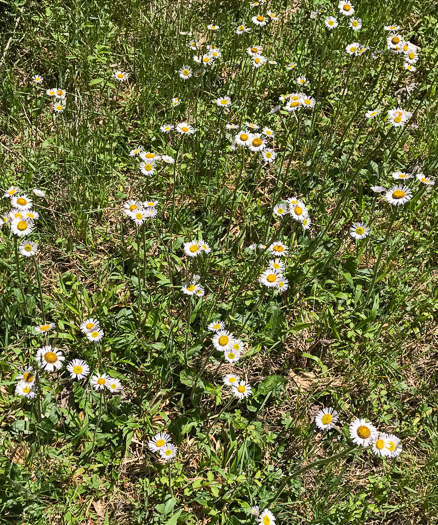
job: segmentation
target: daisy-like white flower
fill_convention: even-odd
[[[212,49],[211,48],[209,53],[211,57],[215,60],[218,59],[222,56],[220,50],[216,48]]]
[[[53,323],[45,323],[47,324],[40,325],[34,328],[35,332],[38,333],[45,334],[50,331],[55,327],[55,324]]]
[[[195,129],[187,123],[185,122],[183,122],[177,125],[176,129],[179,133],[183,135],[192,134],[195,132]]]
[[[197,50],[199,46],[199,42],[195,40],[191,41],[188,45],[192,50]]]
[[[349,24],[350,27],[355,31],[360,30],[362,27],[362,20],[359,18],[351,18]]]
[[[384,26],[384,30],[394,32],[400,30],[400,26],[396,25],[387,25],[389,26]]]
[[[107,382],[105,386],[107,387],[109,391],[115,394],[116,393],[120,392],[122,388],[121,382],[118,379],[109,377]]]
[[[375,109],[377,110],[372,110],[368,111],[365,115],[367,119],[372,119],[374,118],[381,113],[381,110],[379,109]]]
[[[218,350],[225,352],[232,350],[232,346],[234,342],[234,337],[229,331],[225,330],[220,330],[215,333],[212,339],[213,346]]]
[[[403,38],[401,35],[397,34],[393,34],[387,38],[387,45],[389,49],[398,50],[402,50],[401,49],[398,48],[403,45]]]
[[[251,135],[250,140],[248,146],[251,151],[255,152],[262,151],[265,147],[265,143],[263,139],[260,134],[256,133]]]
[[[392,434],[385,434],[385,438],[387,439],[387,447],[389,451],[389,453],[388,457],[396,457],[401,454],[402,450],[402,446],[401,441],[398,437]]]
[[[268,249],[269,252],[274,253],[277,257],[286,256],[288,252],[288,248],[284,244],[279,241],[276,241],[271,244]]]
[[[31,209],[32,205],[32,200],[27,197],[29,196],[25,195],[15,195],[11,197],[11,206],[22,211],[28,210]]]
[[[287,70],[291,70],[295,68],[298,65],[295,63],[290,63],[285,66]]]
[[[256,15],[258,16],[253,16],[251,19],[254,24],[262,27],[266,25],[268,21],[268,18],[261,15]]]
[[[287,214],[288,212],[288,208],[283,204],[279,204],[275,206],[274,205],[273,213],[277,216],[281,217]]]
[[[33,390],[33,385],[27,383],[23,381],[20,381],[17,385],[15,391],[16,394],[30,399],[34,398],[36,395],[34,391]]]
[[[416,177],[418,180],[424,184],[429,185],[434,185],[435,183],[436,182],[432,179],[424,176],[424,174],[417,174]]]
[[[412,48],[406,53],[405,57],[406,61],[410,64],[412,64],[416,63],[419,59],[419,57],[414,48]]]
[[[380,433],[377,433],[373,440],[372,445],[372,451],[378,456],[384,457],[385,456],[389,456],[390,452],[388,448],[389,444],[389,440],[387,438],[385,433],[384,433],[378,432]]]
[[[407,62],[405,62],[403,67],[408,70],[412,72],[415,72],[416,71],[416,67],[413,66]]]
[[[173,459],[176,455],[177,451],[177,446],[171,443],[167,443],[164,447],[160,448],[160,456],[167,461],[169,461]]]
[[[31,233],[33,229],[34,223],[31,219],[26,218],[16,218],[11,221],[11,229],[14,234],[20,237],[25,236]]]
[[[310,217],[305,217],[301,222],[301,224],[304,230],[310,229],[311,221]]]
[[[230,363],[234,363],[238,361],[239,360],[241,356],[241,352],[237,351],[233,349],[231,349],[224,352],[224,357],[226,361]]]
[[[189,79],[192,75],[192,69],[188,66],[183,66],[179,71],[179,76],[184,80],[185,80]]]
[[[356,54],[360,47],[360,45],[358,42],[354,42],[352,43],[347,45],[345,49],[346,51],[349,55],[353,55]]]
[[[149,161],[147,162],[141,162],[139,167],[141,172],[145,175],[150,176],[148,175],[152,175],[155,171],[155,165],[153,161]]]
[[[266,150],[262,151],[262,157],[264,161],[268,163],[272,163],[275,159],[276,157],[276,153],[271,149],[264,149]]]
[[[255,517],[257,518],[258,517],[260,513],[260,509],[259,506],[253,506],[250,510],[250,514]]]
[[[0,227],[6,224],[10,221],[10,218],[8,213],[4,214],[1,217]]]
[[[227,374],[223,379],[224,384],[228,386],[232,386],[240,381],[240,377],[238,375],[234,374]]]
[[[134,222],[137,226],[140,226],[144,224],[152,215],[151,213],[152,209],[139,209],[132,212],[128,212],[127,214]]]
[[[302,86],[307,85],[309,82],[306,78],[305,76],[301,76],[296,79],[297,84],[301,85]]]
[[[25,257],[29,257],[33,256],[37,253],[38,249],[38,245],[37,244],[33,242],[28,240],[25,240],[20,243],[19,248],[20,253]]]
[[[39,197],[45,198],[46,196],[45,192],[39,189],[34,189],[32,190],[35,195]]]
[[[52,97],[55,97],[56,95],[57,88],[51,88],[46,91],[46,94]]]
[[[140,154],[141,153],[143,148],[140,146],[138,146],[138,147],[130,151],[129,156],[132,157],[133,157]]]
[[[284,268],[285,270],[285,264],[280,260],[282,259],[276,258],[278,259],[270,260],[269,263],[269,268],[278,272],[279,273],[283,272]]]
[[[214,61],[214,59],[209,55],[211,54],[204,54],[201,59],[201,62],[205,68],[206,67],[213,65]]]
[[[338,22],[336,18],[332,16],[330,16],[326,18],[324,22],[326,27],[329,29],[333,29],[337,27],[338,26]]]
[[[278,16],[274,13],[272,11],[268,10],[267,14],[269,18],[273,21],[277,21],[279,20]]]
[[[306,207],[302,201],[298,201],[298,202],[291,205],[290,206],[290,213],[293,218],[300,221],[304,218],[308,216],[308,211]]]
[[[140,158],[145,162],[154,162],[161,160],[161,156],[156,154],[152,152],[144,152],[144,151],[139,154]]]
[[[231,99],[229,96],[225,96],[223,97],[217,98],[215,101],[216,105],[220,107],[225,108],[231,105]]]
[[[167,164],[173,164],[175,163],[175,159],[169,155],[162,155],[162,160]]]
[[[221,321],[213,321],[207,327],[209,331],[215,332],[223,330],[225,328],[225,324]]]
[[[44,79],[39,75],[35,75],[32,77],[32,81],[36,84],[40,84],[42,83]]]
[[[132,200],[128,200],[128,201],[124,203],[124,211],[127,215],[131,212],[133,212],[142,208],[142,204],[138,201]]]
[[[246,131],[241,131],[240,133],[235,136],[235,142],[240,146],[248,146],[250,142],[251,138],[251,134]]]
[[[195,295],[199,297],[203,297],[205,295],[205,291],[203,287],[202,286],[198,284],[196,287],[195,291]]]
[[[187,281],[182,284],[182,290],[185,295],[190,295],[188,296],[195,295],[198,288],[197,289],[197,284],[193,282],[189,282]]]
[[[128,73],[125,73],[119,70],[118,70],[114,72],[113,77],[119,81],[121,82],[126,81],[129,75]]]
[[[171,442],[171,437],[169,434],[165,433],[158,433],[149,441],[148,446],[149,449],[154,452],[158,452],[169,443]]]
[[[206,73],[204,69],[198,69],[194,71],[193,75],[195,78],[199,78],[205,75],[205,73]]]
[[[26,367],[22,372],[21,374],[17,375],[16,379],[31,385],[34,383],[37,375],[33,368],[34,367]]]
[[[282,277],[281,278],[276,285],[276,288],[280,291],[278,292],[282,293],[286,292],[289,286],[289,282],[286,278]]]
[[[207,26],[208,29],[214,31],[215,31],[219,30],[219,26],[212,24],[211,24]]]
[[[55,113],[62,113],[65,109],[65,103],[61,102],[55,102],[53,106]]]
[[[360,222],[356,222],[358,223],[353,223],[353,224],[350,228],[350,235],[354,238],[358,240],[365,238],[369,235],[370,231],[370,228],[368,227],[366,223]]]
[[[175,127],[172,125],[166,124],[161,126],[160,129],[163,133],[167,133],[171,131]]]
[[[181,104],[181,100],[177,97],[173,97],[175,98],[172,98],[172,103],[173,107],[176,107]]]
[[[108,382],[111,378],[109,378],[109,376],[105,374],[97,374],[91,377],[90,383],[96,391],[103,390],[106,386]]]
[[[3,198],[10,198],[16,194],[17,192],[21,191],[18,187],[12,186],[6,190],[3,196],[5,197]]]
[[[275,516],[267,509],[264,509],[262,513],[259,515],[258,519],[258,523],[262,525],[274,525],[276,520]]]
[[[278,271],[273,269],[269,269],[267,270],[266,270],[261,274],[259,278],[259,282],[263,285],[267,287],[276,287],[279,281],[283,278],[282,274]]]
[[[354,14],[354,8],[351,3],[350,1],[343,1],[341,0],[338,5],[338,8],[341,14],[348,16],[350,16]]]
[[[360,55],[364,53],[368,50],[369,50],[369,47],[361,47],[356,53],[356,55],[360,56]]]
[[[357,418],[350,424],[349,429],[350,436],[354,443],[358,445],[366,447],[370,445],[374,439],[377,434],[376,428],[371,424],[366,421],[366,419],[361,419]]]
[[[65,358],[61,351],[56,348],[52,348],[51,346],[44,346],[38,350],[36,358],[38,363],[40,367],[49,372],[53,372],[54,370],[58,370],[62,368],[62,363],[65,359]]]
[[[203,252],[207,253],[207,254],[211,252],[211,249],[209,245],[205,241],[201,240],[199,242],[200,247]]]
[[[275,133],[274,132],[271,128],[265,127],[262,130],[262,134],[268,137],[274,137]]]
[[[56,88],[55,97],[62,100],[66,98],[66,91],[62,89],[58,88]]]
[[[252,57],[252,62],[254,67],[258,68],[262,66],[267,61],[265,57],[261,55],[257,55]]]
[[[86,334],[95,330],[99,330],[100,328],[100,324],[98,320],[93,318],[89,318],[91,319],[87,319],[81,323],[80,328],[81,331],[85,334]]]
[[[234,124],[228,123],[230,124],[226,124],[226,129],[232,130],[237,129],[240,127],[236,124]]]
[[[255,130],[259,129],[259,125],[258,125],[254,123],[246,122],[246,126],[247,126],[251,129]]]
[[[338,414],[332,407],[328,407],[319,411],[315,419],[316,426],[322,430],[328,430],[332,428],[338,420]]]
[[[193,33],[186,31],[180,31],[180,35],[185,36],[189,36]]]
[[[243,399],[248,397],[251,395],[251,391],[252,389],[250,385],[248,385],[246,381],[241,380],[236,384],[232,386],[232,391],[235,396],[239,399]]]
[[[394,110],[389,110],[388,113],[388,121],[395,127],[403,126],[411,117],[412,113],[409,112],[401,109],[402,108],[397,108]]]
[[[348,89],[349,88],[344,88],[346,89],[342,89],[339,93],[340,95],[345,96],[350,93]]]
[[[20,219],[24,217],[24,212],[21,211],[16,209],[12,209],[8,214],[8,217],[12,220],[17,218],[21,218]]]
[[[88,376],[90,372],[90,369],[86,361],[78,359],[74,359],[67,365],[67,369],[69,372],[72,379],[80,380]]]
[[[386,192],[386,188],[379,186],[373,186],[372,185],[371,190],[376,193],[381,193]]]
[[[239,36],[240,35],[246,32],[250,32],[251,30],[250,28],[246,28],[244,24],[241,25],[236,28],[236,32]]]
[[[236,352],[240,352],[240,353],[244,351],[244,346],[245,346],[242,340],[237,338],[235,339],[234,340],[232,346],[232,351]]]
[[[301,95],[300,95],[296,97],[294,93],[291,97],[290,95],[288,102],[286,103],[285,110],[289,112],[292,112],[298,110],[302,105],[300,101],[301,97]]]
[[[315,106],[316,102],[315,98],[311,97],[306,96],[308,95],[304,95],[300,97],[300,104],[304,107],[311,109]]]
[[[393,205],[398,206],[403,205],[408,202],[412,199],[412,193],[411,189],[407,187],[402,185],[392,187],[385,195],[387,202]]]
[[[103,330],[99,329],[95,329],[92,331],[90,331],[86,333],[86,335],[89,341],[92,342],[96,343],[100,341],[103,338],[104,334]]]
[[[246,52],[251,56],[255,56],[263,54],[262,53],[262,47],[260,46],[253,46],[248,48],[247,48]]]
[[[26,210],[28,211],[23,212],[24,216],[29,219],[31,219],[35,221],[39,219],[39,213],[31,210]]]
[[[194,257],[198,256],[201,252],[202,250],[199,241],[194,240],[186,243],[185,242],[183,246],[184,252],[185,254],[190,257]]]
[[[403,180],[405,179],[409,179],[413,178],[413,175],[403,172],[397,171],[392,173],[392,178],[397,180],[399,179]]]

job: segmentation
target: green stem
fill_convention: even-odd
[[[184,359],[185,365],[187,368],[187,357],[188,341],[190,328],[190,324],[192,309],[192,296],[189,296],[189,304],[187,321],[186,332],[185,346],[184,353]]]
[[[208,436],[209,431],[218,420],[224,411],[226,411],[229,407],[233,401],[234,399],[233,395],[231,395],[229,400],[227,404],[223,406],[219,413],[217,415],[213,420],[208,427],[206,431],[206,432]]]
[[[26,302],[25,297],[24,290],[21,273],[19,257],[18,243],[18,239],[15,235],[14,239],[15,255],[15,259],[19,281],[19,284],[22,295],[23,300],[24,312],[26,316],[27,314]]]
[[[46,320],[45,318],[44,305],[42,290],[41,282],[41,278],[36,260],[36,256],[32,256],[34,264],[36,277],[38,286],[40,299],[41,303],[41,309],[43,321],[44,325]]]
[[[173,496],[173,490],[171,482],[171,461],[169,461],[168,464],[168,474],[169,486],[169,490],[172,498]]]

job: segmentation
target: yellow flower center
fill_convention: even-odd
[[[343,7],[344,11],[345,11],[349,12],[351,10],[351,6],[347,4],[346,3]]]
[[[236,380],[236,378],[235,377],[231,377],[229,380],[230,383],[234,383]]]
[[[110,388],[115,389],[117,388],[117,385],[118,384],[114,383],[110,385]]]
[[[139,208],[138,207],[136,204],[132,204],[132,206],[131,204],[129,210],[132,211]],[[88,325],[87,326],[88,328]]]
[[[299,106],[299,102],[298,101],[294,101],[290,103],[291,108],[292,107],[296,107]]]
[[[46,352],[44,355],[44,359],[47,363],[52,364],[56,363],[58,361],[58,357],[55,352]]]
[[[240,31],[244,29],[244,26],[242,25],[240,26],[239,27],[238,29],[240,30]]]
[[[39,82],[40,78],[41,77],[35,77],[35,81]]]
[[[357,47],[356,46],[352,46],[350,49],[350,50],[352,53],[356,51],[357,49]]]
[[[97,380],[97,384],[100,385],[105,385],[106,381],[104,378],[100,378]]]
[[[167,449],[165,452],[166,456],[171,456],[172,452],[172,451],[171,449]]]
[[[94,323],[90,322],[86,324],[86,329],[89,330],[90,330],[95,326]]]
[[[224,99],[222,99],[221,102],[222,105],[226,105],[228,104],[228,100]]]
[[[149,202],[146,204],[150,207],[154,207],[155,206],[155,202]]]
[[[195,244],[194,244],[190,246],[189,251],[193,253],[197,252],[199,250],[199,246]]]
[[[233,349],[237,351],[239,350],[239,344],[237,343],[233,345]]]
[[[309,99],[305,99],[304,101],[306,105],[311,105],[311,100]]]
[[[83,369],[81,366],[77,365],[75,367],[74,365],[73,372],[78,375],[82,373]]]
[[[145,164],[144,169],[147,171],[149,171],[153,169],[153,166],[149,163],[147,164]]]
[[[158,441],[157,439],[156,445],[157,447],[161,447],[165,445],[165,440],[161,439],[159,439]]]
[[[19,221],[17,225],[17,229],[21,231],[26,231],[24,230],[28,229],[28,224],[24,221]]]
[[[183,73],[185,76],[189,75],[189,70],[185,69],[183,72]]]
[[[273,248],[273,250],[280,253],[284,251],[284,248],[283,247],[279,245],[275,245]]]
[[[33,374],[28,372],[26,372],[23,376],[23,380],[26,382],[30,383],[33,382],[34,378]]]
[[[412,53],[408,53],[410,54],[408,55],[411,60],[413,60],[415,57],[415,53],[411,52]]]
[[[136,214],[136,219],[140,220],[143,219],[143,214],[139,212],[139,213]]]
[[[398,116],[394,118],[394,122],[399,123],[402,121],[402,117],[400,116]]]
[[[332,20],[331,20],[327,23],[332,26],[334,25],[334,21]]]
[[[123,73],[119,73],[118,72],[117,77],[122,79],[124,77]]]
[[[216,330],[220,328],[220,324],[217,324],[213,325],[213,328]]]
[[[400,190],[395,190],[392,195],[394,199],[400,199],[404,197],[406,195],[404,191]]]
[[[204,57],[203,61],[207,63],[207,61],[208,63],[210,59],[208,58],[210,57]]]
[[[282,208],[280,208],[276,211],[280,214],[283,214],[284,213],[284,209]],[[269,157],[270,157],[270,153],[266,153],[266,156]]]
[[[23,393],[28,394],[30,393],[31,389],[31,387],[29,386],[25,386],[27,387],[23,388]]]
[[[240,135],[240,140],[245,142],[246,141],[247,141],[249,137],[248,136],[248,135],[243,133],[243,134]]]
[[[396,36],[392,38],[392,43],[394,44],[398,44],[400,42],[400,38],[397,36]]]
[[[263,518],[263,525],[270,525],[271,521],[272,520],[268,517],[270,516],[265,515]]]
[[[273,268],[276,269],[280,269],[280,265],[279,264],[274,262],[273,264]]]
[[[234,359],[235,358],[235,354],[232,352],[231,351],[228,355],[228,356],[230,359]]]
[[[16,190],[14,189],[12,189],[8,191],[8,194],[11,195],[15,194]]]
[[[392,453],[396,448],[396,446],[394,442],[390,441],[389,442],[387,447]]]
[[[151,159],[155,158],[155,154],[151,153],[147,153],[145,156],[146,158],[150,158]]]
[[[300,83],[303,84],[307,81],[304,79],[300,79]]]
[[[17,213],[14,213],[14,218],[21,218],[22,216],[23,215],[19,212],[15,212]]]
[[[354,27],[357,27],[358,23],[357,21],[353,21],[352,24]]]
[[[94,331],[91,333],[91,337],[96,338],[99,336],[99,332],[98,331]]]
[[[264,21],[264,17],[260,15],[257,16],[257,21],[262,22]]]
[[[186,133],[187,132],[189,131],[188,127],[184,126],[181,128],[182,131]]]
[[[422,182],[426,183],[430,182],[430,180],[426,178],[422,177],[421,180]]]
[[[294,209],[295,214],[299,216],[302,215],[303,211],[304,210],[300,207],[298,206],[297,205]]]
[[[271,283],[275,282],[277,278],[278,277],[274,274],[269,274],[267,277],[267,281]]]
[[[194,284],[190,284],[187,288],[187,290],[191,292],[192,291],[195,289],[195,285]]]
[[[257,138],[253,139],[252,144],[254,147],[258,147],[262,145],[263,143],[262,139],[258,137],[255,137]]]
[[[31,252],[32,250],[32,246],[29,244],[28,244],[24,246],[24,250],[27,252]]]
[[[378,439],[375,444],[375,445],[378,450],[382,450],[384,448],[385,444],[384,440],[382,439]]]
[[[26,205],[27,204],[27,200],[21,197],[20,196],[17,200],[17,204],[21,205],[22,206]]]
[[[367,439],[370,437],[371,433],[370,429],[366,426],[364,425],[362,425],[358,427],[357,431],[357,435],[362,439]]]
[[[257,64],[260,63],[260,59],[258,56],[255,60],[256,65]]]
[[[58,90],[57,93],[59,96],[63,95],[63,91],[62,90]]]
[[[359,228],[355,228],[357,229],[355,230],[358,235],[362,235],[365,231],[364,228],[360,227],[357,227]]]
[[[46,324],[47,325],[42,325],[38,328],[40,328],[40,331],[48,331],[50,327],[50,325]]]
[[[219,337],[218,342],[220,346],[225,346],[227,345],[229,341],[229,337],[225,335],[223,335]]]
[[[241,385],[238,387],[237,388],[238,392],[240,393],[244,393],[245,391],[245,386]]]
[[[323,425],[327,425],[331,423],[332,419],[332,416],[330,414],[326,414],[322,417],[322,421],[321,419]]]

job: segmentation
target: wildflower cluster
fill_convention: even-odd
[[[148,448],[153,452],[157,452],[160,454],[161,458],[167,461],[171,461],[176,455],[177,450],[177,446],[172,443],[170,435],[166,433],[158,433],[150,440],[148,444]]]

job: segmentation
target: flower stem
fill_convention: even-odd
[[[38,286],[41,305],[41,310],[43,321],[44,324],[46,320],[45,318],[44,305],[42,290],[41,281],[41,277],[39,271],[38,265],[36,261],[36,256],[32,256],[34,264],[36,277]]]

